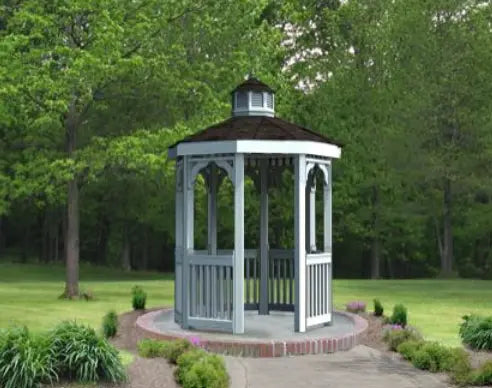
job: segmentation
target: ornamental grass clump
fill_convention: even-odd
[[[476,385],[492,385],[492,359],[484,363],[478,368],[473,371],[470,375],[469,383]]]
[[[352,301],[346,305],[346,311],[353,313],[356,313],[365,312],[366,308],[366,306],[365,302],[361,301]]]
[[[470,348],[478,350],[492,350],[492,316],[488,317],[473,315],[463,315],[463,321],[460,326],[459,333],[463,343],[469,346]]]
[[[110,311],[104,316],[102,326],[103,333],[105,337],[106,338],[110,338],[114,337],[117,333],[118,325],[118,320],[117,315],[115,311]]]
[[[82,325],[75,322],[68,321],[60,323],[50,334],[51,348],[55,357],[55,364],[59,375],[71,380],[75,380],[81,382],[96,382],[101,380],[115,383],[126,380],[125,370],[118,355],[118,351],[103,338],[98,336],[94,330],[88,326]]]
[[[134,310],[144,310],[146,305],[147,294],[146,293],[141,286],[134,286],[132,289],[132,305]]]
[[[58,380],[58,376],[55,369],[54,361],[54,352],[50,347],[49,341],[44,337],[31,334],[26,327],[17,328],[13,327],[0,333],[0,387],[7,388],[36,388],[44,384],[50,385]]]

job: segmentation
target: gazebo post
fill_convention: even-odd
[[[183,159],[183,241],[183,258],[182,281],[182,321],[183,328],[188,328],[189,308],[189,281],[190,277],[189,256],[194,248],[194,184],[191,172],[191,164],[188,156],[184,156]]]
[[[183,282],[182,278],[183,262],[183,225],[182,221],[183,211],[183,165],[182,160],[178,160],[176,164],[175,204],[175,218],[176,222],[175,227],[175,322],[180,323],[182,322],[182,292]]]
[[[234,189],[234,241],[233,286],[233,334],[244,334],[244,154],[235,154],[234,159],[233,179]]]
[[[268,160],[263,158],[260,162],[260,288],[259,311],[260,316],[269,314],[268,301],[268,297],[269,259],[268,255],[269,249],[268,222],[268,204],[269,200],[268,195]]]
[[[217,189],[218,183],[217,168],[214,162],[210,166],[210,173],[208,177],[208,255],[217,255]]]
[[[306,332],[306,265],[305,232],[306,232],[305,221],[306,189],[305,191],[306,181],[306,157],[303,153],[295,157],[295,179],[294,210],[294,219],[295,251],[294,255],[295,275],[295,305],[294,310],[295,314],[294,321],[295,332]]]
[[[314,173],[312,179],[309,186],[309,210],[308,208],[309,216],[309,238],[308,245],[310,252],[315,252],[317,248],[316,247],[316,209],[315,211],[316,205],[316,178]]]
[[[329,305],[330,321],[329,323],[331,324],[333,320],[333,315],[332,274],[333,263],[332,246],[332,173],[331,162],[327,167],[328,176],[325,183],[323,192],[324,196],[324,252],[329,253],[331,257],[331,262],[329,266],[328,276],[327,295]]]

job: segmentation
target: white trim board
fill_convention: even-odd
[[[288,154],[293,155],[300,154],[313,155],[339,159],[341,155],[341,147],[333,144],[311,141],[293,140],[224,140],[222,141],[182,142],[168,150],[168,155],[172,160],[178,156],[193,155],[222,154],[228,153],[261,154]]]

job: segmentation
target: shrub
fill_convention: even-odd
[[[61,322],[50,334],[51,347],[55,357],[56,367],[59,374],[68,378],[83,382],[92,382],[100,380],[104,380],[112,382],[117,382],[125,380],[125,371],[120,359],[119,359],[117,350],[103,338],[99,337],[93,329],[87,326],[77,324],[76,322]]]
[[[393,313],[390,319],[391,324],[396,324],[400,325],[404,328],[407,324],[407,310],[405,306],[401,304],[398,304],[394,306]]]
[[[146,303],[147,295],[143,289],[139,286],[134,286],[132,290],[132,305],[134,310],[144,310],[145,308]]]
[[[374,299],[374,315],[380,317],[378,316],[383,316],[384,310],[383,306],[379,299]]]
[[[116,312],[112,311],[110,311],[104,316],[102,325],[103,331],[104,336],[107,338],[111,338],[115,336],[117,332],[118,326],[118,320]]]
[[[362,301],[352,301],[346,305],[346,310],[349,312],[354,313],[365,312],[366,308],[366,304]]]
[[[415,353],[422,347],[423,343],[422,341],[410,340],[403,342],[399,345],[397,347],[397,352],[401,354],[404,358],[411,361],[413,358]]]
[[[407,328],[403,328],[398,325],[393,325],[384,329],[383,340],[387,343],[390,350],[395,351],[397,350],[398,346],[404,342],[413,340],[414,341],[418,341],[422,339],[419,333],[413,329]]]
[[[179,357],[184,353],[192,349],[193,347],[190,341],[186,339],[178,339],[168,343],[166,354],[165,356],[170,363],[176,364]]]
[[[148,339],[143,339],[145,340],[140,341],[138,345],[138,352],[141,357],[150,358],[163,357],[167,357],[167,350],[169,342],[160,341]]]
[[[411,360],[414,365],[415,366],[420,369],[424,369],[433,372],[448,370],[452,367],[451,357],[452,357],[450,349],[437,343],[433,342],[426,342],[414,353]]]
[[[49,342],[44,338],[40,336],[32,336],[25,327],[23,328],[12,328],[0,334],[0,387],[7,388],[27,388],[38,387],[43,383],[52,383],[58,379],[54,366],[54,359],[52,350],[49,347]]]
[[[473,349],[486,350],[492,350],[492,317],[483,317],[475,315],[465,316],[462,318],[464,320],[460,326],[459,333],[463,342],[464,343]]]
[[[484,363],[478,368],[473,371],[470,376],[470,383],[477,385],[492,385],[492,359]]]
[[[229,384],[229,378],[227,374],[223,359],[219,356],[209,354],[200,349],[194,349],[180,355],[177,361],[176,380],[185,388],[200,388],[204,387],[217,388],[226,388]]]

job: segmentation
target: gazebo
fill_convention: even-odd
[[[275,95],[271,88],[254,77],[250,77],[232,91],[232,117],[184,139],[169,148],[169,157],[176,159],[175,306],[175,321],[184,329],[223,331],[238,334],[244,333],[245,310],[258,310],[258,314],[265,315],[272,311],[294,311],[294,330],[300,333],[317,326],[331,324],[333,312],[332,295],[332,160],[341,157],[341,145],[315,132],[275,117]],[[272,175],[286,169],[292,169],[294,178],[294,249],[270,248],[268,232],[269,206],[269,187]],[[234,189],[234,209],[230,211],[234,218],[234,249],[229,251],[217,248],[217,190],[224,177],[230,178]],[[257,183],[260,199],[260,246],[246,249],[244,235],[244,185],[246,173]],[[208,250],[194,250],[194,186],[198,174],[202,174],[207,188],[208,206]],[[323,242],[319,245],[316,240],[316,175],[322,176],[323,192]]]

